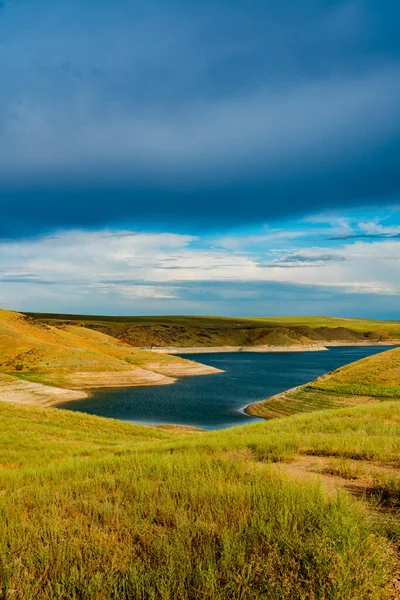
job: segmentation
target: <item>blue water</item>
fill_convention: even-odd
[[[174,385],[96,390],[90,398],[61,405],[65,409],[76,411],[143,424],[179,424],[211,429],[218,429],[259,421],[243,413],[243,407],[255,401],[259,401],[298,385],[304,384],[326,373],[351,362],[388,349],[383,347],[337,347],[321,352],[279,353],[238,353],[188,354],[183,357],[225,370],[221,374],[181,378]]]

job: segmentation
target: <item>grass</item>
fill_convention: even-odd
[[[323,376],[310,383],[249,406],[246,410],[249,414],[263,418],[277,418],[299,413],[370,403],[380,402],[384,399],[400,399],[400,350],[398,348],[368,357],[340,368],[333,372]]]
[[[400,403],[383,404],[305,415],[216,432],[187,436],[66,411],[0,404],[0,597],[22,600],[73,599],[159,599],[169,600],[228,599],[382,599],[388,597],[392,570],[392,544],[383,527],[366,518],[366,512],[345,494],[328,497],[318,482],[297,482],[274,468],[274,463],[284,464],[302,454],[358,458],[400,464]]]
[[[191,361],[187,361],[178,357],[153,353],[135,348],[103,333],[72,324],[66,324],[61,327],[47,325],[15,312],[0,309],[0,373],[17,376],[30,381],[71,388],[91,387],[90,382],[93,378],[90,373],[95,374],[95,385],[102,386],[101,375],[105,386],[113,387],[114,379],[122,385],[121,378],[127,377],[131,385],[139,384],[143,385],[148,384],[170,383],[175,375],[192,374],[200,366]],[[204,368],[209,371],[213,369]]]
[[[305,326],[313,329],[324,328],[345,328],[357,332],[363,333],[374,332],[378,333],[385,332],[398,338],[400,331],[400,321],[378,320],[354,318],[320,317],[294,317],[257,317],[253,319],[262,323],[266,322],[281,326],[287,325],[296,326]]]
[[[57,409],[22,406],[0,401],[0,600],[297,600],[391,600],[399,596],[393,587],[400,544],[399,512],[400,405],[398,401],[399,349],[370,357],[260,405],[273,416],[293,415],[221,431],[189,433],[182,430],[151,428]],[[12,327],[3,327],[2,343],[14,357],[21,355],[21,332],[26,353],[27,336],[48,353],[61,339],[74,361],[77,341],[83,355],[116,362],[134,352],[137,361],[147,356],[100,333],[64,323],[63,328],[28,322],[18,315]],[[373,504],[353,499],[347,491],[328,492],[320,478],[295,478],[287,468],[308,456],[327,461],[329,473],[350,483],[368,475]]]
[[[400,476],[389,475],[391,476],[375,476],[372,486],[372,488],[379,497],[380,501],[391,508],[400,509]]]

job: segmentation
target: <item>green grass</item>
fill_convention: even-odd
[[[310,383],[249,406],[246,410],[249,414],[267,419],[287,416],[300,413],[354,405],[379,402],[383,399],[400,399],[400,349],[396,348],[379,354],[368,357],[340,368],[333,372],[323,376]]]
[[[343,327],[354,331],[363,332],[374,332],[385,331],[394,334],[398,336],[400,332],[400,321],[378,320],[354,318],[322,317],[315,316],[311,317],[288,316],[286,317],[253,317],[252,319],[262,323],[264,322],[273,323],[277,325],[306,326],[314,329],[323,327],[332,328]]]
[[[294,316],[272,317],[234,317],[212,316],[165,315],[153,316],[119,316],[49,313],[28,312],[27,315],[40,320],[51,320],[70,321],[123,323],[140,324],[144,323],[175,324],[185,326],[196,325],[206,328],[216,328],[225,329],[234,326],[244,328],[263,328],[265,323],[277,326],[285,325],[302,326],[307,326],[311,328],[328,327],[332,328],[341,327],[347,327],[357,331],[375,331],[381,329],[386,329],[400,332],[400,321],[329,317],[302,317]]]
[[[84,600],[145,599],[181,600],[216,599],[377,599],[387,598],[386,590],[392,575],[391,546],[383,528],[367,518],[365,512],[345,494],[328,497],[317,482],[296,482],[274,468],[274,462],[283,463],[305,453],[400,463],[400,403],[384,403],[377,405],[304,415],[227,430],[186,436],[55,409],[37,409],[0,404],[0,598],[28,600],[80,599]]]
[[[297,479],[289,474],[287,465],[305,456],[325,457],[331,471],[344,479],[358,479],[371,463],[388,467],[396,473],[400,466],[400,406],[399,397],[400,349],[367,358],[258,406],[270,416],[293,416],[220,431],[190,433],[146,427],[67,411],[20,406],[0,401],[0,600],[355,600],[389,600],[396,566],[394,556],[400,546],[398,475],[375,476],[370,490],[377,507],[390,512],[390,518],[371,517],[371,510],[345,492],[329,494],[318,479]],[[91,347],[91,336],[84,330],[74,333]],[[102,338],[112,356],[123,351]]]

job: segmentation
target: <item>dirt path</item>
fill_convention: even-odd
[[[277,465],[277,469],[288,474],[296,479],[305,480],[313,479],[321,482],[328,495],[333,496],[341,490],[347,490],[357,501],[361,502],[371,518],[377,521],[387,521],[391,519],[400,520],[400,510],[387,506],[378,500],[373,488],[374,482],[381,477],[400,477],[400,469],[391,466],[374,463],[366,461],[333,459],[330,456],[300,456],[295,462]],[[393,547],[395,569],[393,575],[392,587],[390,591],[392,600],[400,600],[400,557],[399,548]]]
[[[293,463],[284,464],[283,469],[288,473],[299,478],[316,478],[321,481],[329,494],[335,493],[340,489],[346,489],[355,495],[368,494],[375,476],[383,475],[390,476],[400,476],[400,469],[393,467],[367,461],[355,460],[347,459],[343,460],[330,457],[312,455],[302,456]],[[338,471],[345,469],[346,473],[338,473]]]

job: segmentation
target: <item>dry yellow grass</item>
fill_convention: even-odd
[[[173,383],[176,376],[191,375],[198,375],[217,372],[216,369],[177,357],[152,353],[134,348],[108,335],[82,327],[70,326],[59,328],[43,324],[21,314],[5,310],[0,310],[0,373],[15,376],[31,382],[67,388],[81,389],[85,388],[145,385],[159,385]],[[42,394],[48,395],[49,390],[42,390]],[[17,388],[14,381],[14,399]],[[38,387],[37,389],[36,401],[40,395]]]
[[[9,600],[259,600],[393,600],[394,551],[397,529],[369,516],[368,510],[337,489],[333,495],[311,477],[298,478],[298,466],[287,464],[293,459],[302,464],[305,453],[325,457],[358,460],[398,464],[400,404],[387,403],[302,416],[219,431],[176,436],[173,432],[60,410],[18,406],[0,402],[0,597]],[[378,487],[396,503],[398,496],[397,481],[380,482]]]
[[[328,476],[356,477],[371,461],[379,481],[369,484],[395,512],[399,504],[400,402],[380,402],[376,404],[315,413],[220,431],[185,434],[178,429],[148,428],[67,411],[0,402],[0,598],[18,600],[216,600],[258,600],[348,600],[393,600],[397,593],[395,552],[400,536],[397,521],[370,518],[370,509],[356,502],[339,487],[325,487]],[[69,326],[62,330],[39,326],[15,313],[0,313],[0,342],[4,356],[0,381],[12,391],[26,394],[47,387],[16,378],[18,360],[23,359],[23,378],[71,378],[83,385],[110,375],[109,365],[124,365],[115,372],[117,377],[129,377],[132,370],[150,373],[150,367],[186,369],[186,361],[135,350],[101,334]],[[376,375],[366,382],[394,385],[397,356],[387,352],[390,358],[368,368]],[[365,364],[346,371],[340,385],[355,385],[365,370]],[[313,389],[322,379],[307,387],[318,403],[318,398],[342,398],[333,391]],[[318,481],[298,469],[316,463],[325,469]],[[68,365],[55,369],[52,352]],[[384,380],[385,367],[391,376]],[[151,371],[153,377],[166,377]]]

